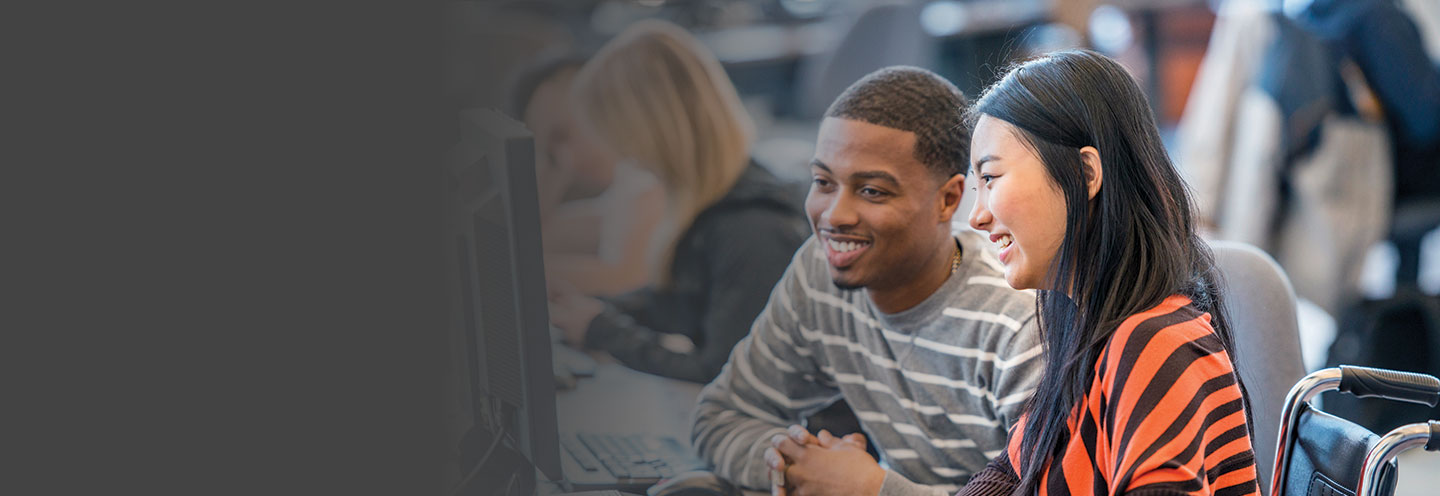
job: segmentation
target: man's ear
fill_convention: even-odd
[[[963,174],[955,174],[948,179],[940,188],[938,192],[939,196],[937,206],[940,210],[940,217],[944,222],[949,222],[960,205],[963,196],[965,175]]]
[[[1088,195],[1088,199],[1093,199],[1100,189],[1103,183],[1103,165],[1097,149],[1092,146],[1086,146],[1079,150],[1082,162],[1086,168],[1085,172]]]

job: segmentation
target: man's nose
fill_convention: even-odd
[[[852,226],[858,222],[858,216],[854,207],[851,195],[843,194],[839,194],[834,197],[834,199],[822,215],[822,222],[832,228]]]

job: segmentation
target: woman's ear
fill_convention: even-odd
[[[1079,150],[1082,161],[1085,167],[1086,184],[1088,192],[1088,198],[1093,199],[1100,189],[1103,182],[1103,166],[1097,149],[1092,146],[1086,146]]]

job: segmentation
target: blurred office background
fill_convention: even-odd
[[[1089,47],[1122,61],[1146,89],[1171,156],[1190,179],[1209,235],[1259,245],[1278,260],[1295,285],[1305,367],[1314,370],[1338,360],[1438,372],[1440,313],[1430,309],[1440,288],[1440,81],[1440,3],[1435,0],[1262,1],[1210,0],[487,0],[451,3],[447,24],[450,47],[445,91],[458,107],[512,108],[510,86],[526,66],[553,55],[591,53],[636,20],[662,18],[688,29],[720,60],[755,122],[757,137],[751,156],[777,175],[803,188],[821,114],[833,98],[860,76],[889,64],[925,66],[951,80],[972,100],[1012,62],[1057,49]],[[1440,483],[1440,459],[1421,454],[1402,459],[1401,495],[1431,494]],[[1385,318],[1386,304],[1416,312],[1405,330],[1358,330]],[[960,214],[955,228],[967,229]]]

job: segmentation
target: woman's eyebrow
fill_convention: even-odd
[[[988,154],[978,159],[974,162],[972,167],[972,171],[978,173],[981,169],[985,163],[996,160],[1001,158],[997,156],[992,154]]]

